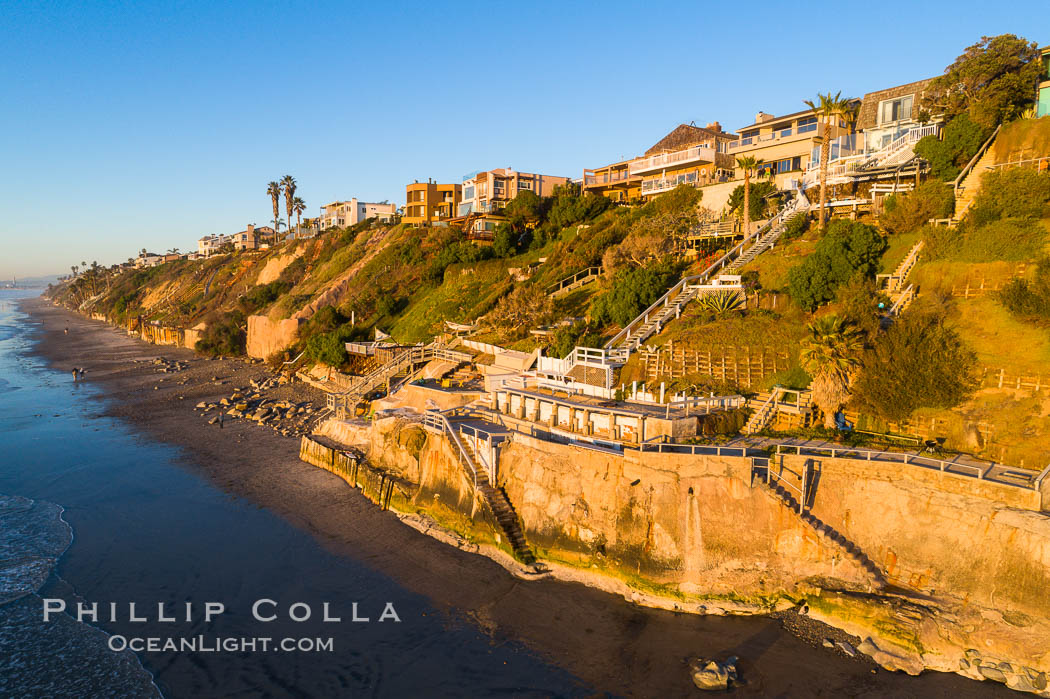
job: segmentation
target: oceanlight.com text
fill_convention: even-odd
[[[227,652],[334,652],[334,638],[288,637],[277,639],[270,637],[224,637],[210,638],[203,636],[197,636],[186,638],[160,637],[127,637],[120,634],[109,637],[108,646],[114,652],[129,650],[133,652],[189,652],[202,653]]]

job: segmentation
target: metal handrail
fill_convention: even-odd
[[[777,454],[790,453],[784,450],[793,449],[796,455],[825,455],[831,458],[863,458],[868,461],[879,461],[881,456],[889,458],[883,459],[908,464],[914,464],[922,466],[924,461],[937,466],[941,472],[951,472],[951,468],[971,469],[974,475],[963,473],[954,474],[984,480],[986,475],[996,464],[992,463],[988,468],[902,452],[890,452],[852,448],[818,447],[777,443]]]

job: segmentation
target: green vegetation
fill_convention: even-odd
[[[980,126],[972,121],[967,113],[962,113],[950,120],[943,129],[942,138],[935,136],[926,136],[917,143],[914,148],[915,153],[931,163],[931,176],[937,180],[950,181],[954,180],[965,166],[979,150],[981,146],[991,133],[991,129]]]
[[[874,348],[864,359],[860,374],[854,385],[853,405],[866,413],[889,420],[898,421],[908,418],[916,410],[922,408],[953,408],[969,398],[978,386],[974,375],[977,364],[976,354],[966,347],[956,332],[945,325],[943,316],[912,313],[894,323],[888,331],[878,336]]]
[[[1046,231],[1039,222],[1021,219],[1005,219],[980,226],[966,225],[954,229],[943,227],[929,226],[920,230],[925,242],[924,253],[929,259],[940,259],[976,263],[996,260],[1021,261],[1032,259],[1042,254],[1046,239]]]
[[[813,378],[811,386],[814,401],[824,414],[825,427],[831,428],[835,426],[835,416],[841,406],[850,400],[850,384],[855,370],[860,364],[859,358],[863,348],[862,334],[846,322],[834,315],[827,315],[817,319],[808,326],[809,335],[802,342],[800,354],[801,367]]]
[[[904,194],[895,194],[887,197],[884,203],[884,211],[879,220],[884,230],[891,234],[909,233],[924,225],[931,219],[948,219],[954,211],[954,192],[950,186],[934,179],[917,186],[912,192]]]
[[[836,220],[829,226],[827,234],[817,245],[815,251],[800,264],[789,271],[788,293],[801,308],[811,311],[834,298],[836,289],[855,275],[870,278],[878,267],[879,260],[886,247],[886,242],[874,227],[867,224],[845,220]]]
[[[747,221],[762,219],[767,217],[770,212],[778,208],[779,200],[776,196],[778,191],[775,185],[770,181],[750,182],[745,190],[745,185],[738,185],[729,196],[727,203],[728,208],[743,217],[746,210],[749,213],[745,217]],[[745,208],[745,200],[748,200]]]
[[[216,356],[222,355],[231,356],[236,356],[245,354],[246,330],[246,317],[239,309],[219,316],[207,323],[207,327],[196,344],[195,349],[200,353]]]
[[[974,123],[990,132],[997,124],[1016,118],[1034,101],[1036,84],[1042,71],[1038,44],[1012,34],[1003,34],[993,37],[985,37],[965,50],[942,74],[933,80],[926,92],[923,108],[926,113],[942,113],[950,118],[965,113]]]
[[[592,321],[600,325],[612,324],[620,326],[626,325],[666,292],[671,285],[675,269],[666,263],[656,263],[646,267],[626,268],[616,272],[610,289],[596,298],[591,307],[589,315]]]
[[[977,225],[1007,218],[1020,218],[1035,219],[1050,215],[1050,175],[1023,168],[1012,168],[987,172],[982,175],[981,187],[971,209],[967,214],[967,219]]]
[[[781,236],[781,240],[788,242],[801,238],[809,229],[809,217],[807,213],[802,212],[795,214],[786,221],[784,230]]]
[[[997,297],[1000,303],[1014,315],[1020,318],[1040,322],[1050,321],[1050,259],[1044,257],[1038,264],[1034,280],[1014,279],[998,292]]]

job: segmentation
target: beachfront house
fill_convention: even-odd
[[[413,225],[444,225],[456,215],[462,197],[462,184],[440,184],[428,178],[427,182],[416,182],[406,185],[406,204],[403,222]]]
[[[464,178],[461,188],[461,200],[458,206],[456,219],[450,221],[469,227],[468,234],[479,240],[491,239],[496,226],[503,220],[502,209],[522,191],[530,191],[541,197],[552,195],[555,187],[569,182],[571,178],[533,173],[519,172],[509,167],[471,173]]]
[[[219,252],[224,245],[232,242],[232,236],[221,234],[213,234],[204,236],[198,240],[198,254],[203,257],[208,257]]]
[[[370,218],[376,218],[382,221],[391,221],[397,213],[396,205],[385,202],[374,203],[360,202],[356,197],[345,201],[337,201],[322,206],[319,218],[320,230],[324,230],[335,227],[348,227]]]
[[[647,199],[671,190],[682,184],[697,187],[733,179],[734,160],[727,152],[728,145],[736,139],[735,134],[725,132],[717,121],[699,128],[692,124],[681,124],[646,151],[643,156],[628,162],[628,175],[639,177],[638,190],[641,197]]]

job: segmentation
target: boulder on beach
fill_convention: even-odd
[[[734,656],[730,656],[724,663],[714,660],[707,660],[700,658],[694,659],[690,664],[690,672],[693,682],[699,689],[707,691],[716,691],[728,689],[732,684],[740,684],[736,664],[738,659]]]

